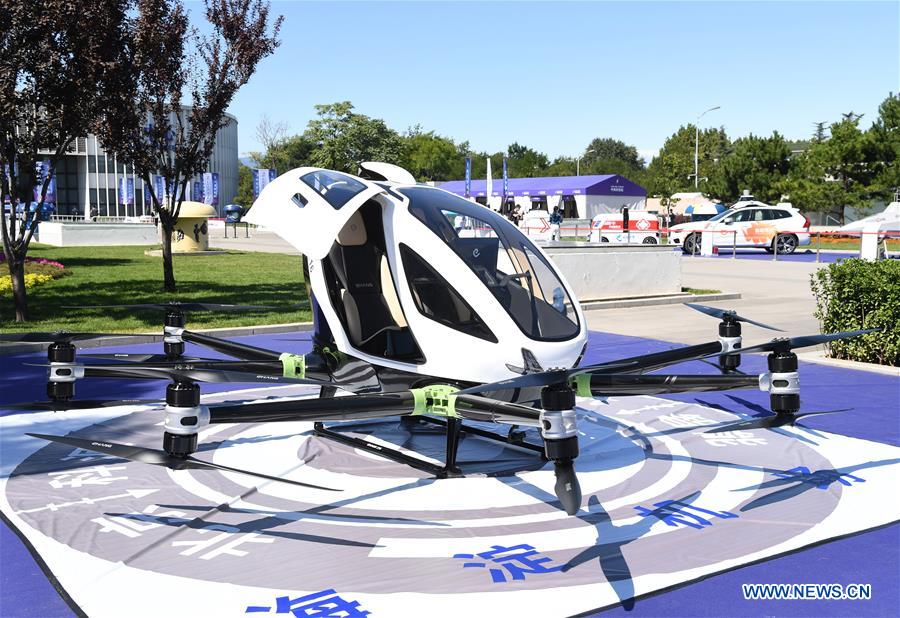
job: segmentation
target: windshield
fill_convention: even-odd
[[[576,336],[579,331],[579,321],[571,299],[553,267],[524,235],[508,221],[493,211],[441,190],[424,187],[410,187],[397,190],[410,199],[409,211],[431,230],[457,254],[482,281],[527,336],[539,340],[565,340]]]
[[[734,209],[731,209],[718,214],[707,220],[711,221],[718,221],[734,213]]]

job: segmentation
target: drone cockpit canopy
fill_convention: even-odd
[[[284,174],[265,187],[245,219],[276,232],[309,258],[310,281],[315,302],[339,349],[376,364],[451,379],[479,381],[501,379],[513,375],[507,365],[522,366],[523,350],[528,350],[545,367],[570,367],[576,363],[587,339],[584,318],[568,284],[547,256],[508,220],[492,210],[435,187],[416,184],[406,170],[389,164],[365,163],[360,166],[368,179],[319,168],[300,168]]]

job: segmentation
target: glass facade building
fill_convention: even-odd
[[[78,137],[57,166],[55,174],[57,191],[56,215],[90,216],[92,211],[99,216],[128,217],[148,215],[153,212],[149,201],[145,201],[144,182],[135,172],[133,165],[118,159],[105,151],[96,136],[90,134],[85,137]],[[238,155],[237,118],[228,114],[229,123],[218,132],[207,170],[219,174],[219,198],[216,210],[221,215],[225,206],[233,201],[237,192],[239,159]],[[134,187],[134,204],[128,205],[119,203],[118,187],[120,179],[132,179]],[[192,192],[195,182],[202,182],[202,178],[198,175],[187,183],[187,199],[193,199]]]

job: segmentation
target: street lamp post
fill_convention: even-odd
[[[715,106],[701,113],[697,118],[697,122],[695,126],[695,169],[694,173],[695,185],[695,190],[699,185],[699,124],[700,120],[706,113],[720,109],[720,106]]]
[[[595,151],[594,149],[590,149],[585,152],[584,155],[582,155],[576,158],[576,176],[580,176],[580,162],[581,158],[586,155]]]

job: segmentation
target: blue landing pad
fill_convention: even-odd
[[[103,574],[89,595],[69,570],[126,562],[149,598],[131,597],[128,613],[153,602],[169,580],[171,594],[202,601],[200,590],[234,590],[226,613],[240,615],[345,605],[358,614],[409,616],[383,599],[415,593],[391,587],[423,570],[431,576],[429,608],[461,602],[470,616],[503,608],[506,615],[573,615],[612,605],[603,613],[641,615],[897,615],[900,541],[896,519],[896,456],[900,378],[802,362],[804,405],[807,409],[856,408],[853,412],[815,418],[803,429],[767,433],[765,446],[755,436],[730,436],[734,443],[714,444],[687,426],[760,413],[767,405],[767,393],[749,391],[656,398],[614,398],[606,403],[582,402],[582,454],[577,464],[586,496],[582,515],[572,520],[557,517],[552,506],[552,471],[531,468],[521,454],[472,445],[468,456],[483,456],[500,469],[472,461],[471,478],[433,483],[425,476],[315,440],[293,443],[270,426],[219,435],[216,462],[247,467],[276,452],[299,454],[306,472],[341,484],[357,501],[360,490],[350,480],[363,478],[365,509],[344,504],[349,521],[297,522],[314,507],[296,507],[297,498],[262,487],[245,501],[262,503],[265,518],[246,505],[216,510],[221,498],[245,495],[247,481],[205,472],[182,478],[146,465],[108,473],[141,482],[128,490],[160,493],[100,503],[106,495],[71,486],[72,479],[91,484],[59,463],[66,457],[75,470],[99,465],[61,447],[4,443],[3,464],[13,448],[33,452],[5,486],[4,513],[10,513],[78,605],[90,615],[105,615],[128,586],[128,569]],[[73,616],[11,529],[2,527],[0,616]],[[92,424],[89,434],[120,441],[123,434],[153,446],[159,417],[124,416],[5,415],[4,440],[25,426],[62,434]],[[743,583],[871,583],[873,597],[867,601],[744,601],[740,588]],[[309,560],[295,568],[328,571],[328,556],[345,551],[347,570],[358,560],[382,569],[382,579],[369,580],[346,573],[307,589],[280,578],[282,546],[291,554],[307,547]],[[0,403],[43,398],[43,371],[20,364],[42,359],[41,355],[1,357]],[[585,363],[674,348],[665,342],[593,333]],[[160,397],[164,382],[86,380],[78,384],[78,397]],[[426,454],[441,441],[427,432],[408,436],[395,422],[352,429],[392,444],[399,440]],[[241,338],[250,344],[299,353],[309,349],[301,334]],[[793,519],[772,527],[753,514],[798,504],[776,514]],[[349,531],[339,539],[362,544],[351,546],[300,538],[300,534],[336,537],[335,530]],[[167,563],[182,556],[188,572],[204,572],[200,580],[170,569]],[[469,507],[450,516],[440,508],[441,495],[450,493],[453,507]],[[475,495],[475,503],[463,505],[452,484],[470,482],[463,493]],[[690,362],[671,372],[709,373],[712,367]],[[192,615],[222,614],[221,608],[191,603]],[[745,357],[742,370],[762,371],[765,358]],[[204,385],[204,393],[233,391],[242,385]],[[828,483],[812,475],[824,469],[840,473]],[[359,516],[384,518],[368,527],[355,525]],[[247,542],[216,553],[233,535]],[[736,462],[738,468],[709,466],[700,461]],[[764,497],[796,487],[788,500]],[[501,537],[517,559],[494,548]],[[122,348],[131,351],[157,351],[159,344]],[[768,552],[783,531],[783,551]],[[878,484],[892,482],[893,491],[871,492]],[[525,471],[515,476],[502,476],[503,466]],[[107,495],[121,481],[100,482]],[[88,497],[96,504],[61,506]],[[645,581],[653,573],[668,580],[660,584]],[[244,574],[256,555],[268,557]],[[649,458],[641,440],[655,441]],[[660,497],[680,503],[659,507]],[[402,480],[402,492],[385,479]],[[52,495],[46,479],[59,480]],[[271,574],[259,565],[279,564]]]

